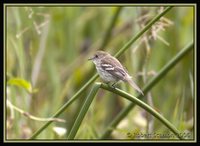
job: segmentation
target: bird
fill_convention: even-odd
[[[95,65],[97,71],[101,79],[106,83],[112,83],[112,87],[116,87],[114,85],[118,82],[120,81],[127,82],[136,90],[143,95],[145,94],[142,91],[138,86],[132,79],[128,72],[123,65],[122,65],[118,59],[112,56],[108,53],[104,51],[97,51],[93,56],[88,59],[88,60],[92,60],[92,61]]]

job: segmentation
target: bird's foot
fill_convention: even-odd
[[[111,88],[116,89],[118,87],[114,86],[117,84],[115,83],[111,83],[113,84],[108,84]]]
[[[115,85],[117,83],[114,83],[110,86],[115,89],[116,88]]]

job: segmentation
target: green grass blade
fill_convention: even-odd
[[[137,35],[132,38],[119,50],[115,56],[116,57],[118,57],[126,51],[133,43],[134,42],[142,36],[146,31],[150,29],[153,24],[155,24],[155,22],[156,22],[169,11],[172,7],[173,6],[170,6],[166,8],[163,12],[159,14],[146,25]]]
[[[103,84],[102,83],[102,88],[112,92],[121,96],[129,100],[138,105],[144,109],[155,117],[159,120],[174,133],[179,139],[183,139],[181,135],[180,134],[180,133],[173,124],[172,124],[165,118],[151,107],[137,98],[129,94],[124,91],[117,88],[115,89],[113,89],[107,85]]]
[[[94,82],[98,76],[97,74],[95,75],[81,88],[72,98],[57,111],[52,117],[57,117],[67,109],[67,107],[73,103],[79,96],[82,92],[84,92],[85,89],[91,84],[92,84],[93,80]],[[33,134],[30,138],[30,139],[34,139],[35,138],[47,127],[52,123],[52,121],[48,121],[50,122],[47,122]]]
[[[76,121],[75,119],[75,123],[74,123],[70,132],[67,139],[74,139],[75,136],[79,128],[81,123],[85,116],[87,111],[88,111],[89,107],[95,96],[101,85],[101,83],[96,83],[91,90],[91,91],[87,97],[83,105],[82,106],[82,107],[79,114],[78,115]]]

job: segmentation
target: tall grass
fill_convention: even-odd
[[[97,77],[97,75],[93,76],[95,71],[93,65],[86,60],[95,50],[102,49],[116,55],[129,71],[135,81],[140,82],[141,86],[145,86],[151,78],[157,74],[159,70],[189,42],[194,41],[192,27],[194,30],[194,8],[189,6],[181,7],[174,7],[166,13],[158,12],[162,8],[158,7],[147,7],[146,10],[139,6],[127,7],[72,7],[68,6],[64,7],[16,7],[8,6],[6,9],[6,58],[6,76],[8,81],[16,77],[22,79],[31,84],[32,92],[27,92],[26,87],[19,83],[15,84],[6,84],[7,95],[6,97],[12,104],[37,117],[49,118],[53,115],[59,115],[59,119],[64,119],[66,123],[58,122],[47,122],[35,121],[29,118],[25,118],[22,114],[7,107],[7,116],[6,139],[10,140],[30,138],[36,131],[38,132],[37,139],[66,139],[90,90],[89,86]],[[193,53],[190,53],[181,60],[179,64],[163,78],[150,92],[154,108],[182,132],[193,136],[194,128],[190,121],[194,120],[194,96],[193,92],[194,76]],[[78,130],[76,139],[96,139],[100,137],[116,139],[127,139],[127,133],[139,129],[140,132],[147,133],[145,129],[149,123],[142,109],[130,108],[129,114],[125,115],[114,127],[108,127],[109,123],[116,119],[120,114],[130,106],[128,101],[121,98],[114,98],[120,95],[107,93],[106,91],[100,90],[88,110],[83,121]],[[164,31],[159,31],[156,38],[146,41],[142,41],[153,33],[151,25],[155,26],[156,18],[160,14],[174,24],[163,27]],[[168,133],[169,131],[159,122],[156,119],[152,132],[158,132]],[[118,87],[134,95],[135,93],[130,87],[122,83]],[[133,119],[137,115],[141,115],[141,122],[146,124],[136,126],[137,120]],[[145,16],[146,25],[142,27],[141,19],[147,10],[149,15]],[[61,127],[66,130],[66,133],[59,135],[61,131],[55,131],[55,127]],[[160,37],[164,38],[164,43],[158,38]],[[144,70],[147,78],[144,81]],[[143,60],[148,57],[148,62]],[[127,131],[124,133],[119,131],[121,130]],[[187,16],[183,18],[183,13]],[[167,25],[163,20],[163,25]],[[107,134],[103,136],[104,131]],[[78,97],[76,101],[74,97]]]

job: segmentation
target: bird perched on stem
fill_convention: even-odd
[[[116,58],[112,56],[108,53],[103,51],[97,51],[94,55],[93,57],[89,58],[89,60],[92,60],[96,67],[98,73],[100,77],[104,82],[109,83],[114,83],[112,84],[113,88],[114,86],[117,82],[121,80],[122,81],[127,82],[135,89],[143,95],[144,95],[142,91],[134,82],[131,77],[126,70],[122,65]]]

